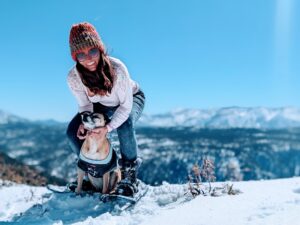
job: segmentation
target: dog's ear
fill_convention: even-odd
[[[109,120],[109,118],[106,114],[102,114],[105,126],[108,122]]]
[[[110,121],[108,116],[105,114],[103,114],[105,123],[105,125]]]
[[[91,112],[87,111],[82,112],[80,113],[81,117],[81,120],[84,121],[88,121],[88,118],[91,114]]]
[[[105,121],[104,114],[100,113],[93,113],[92,117],[93,119],[94,124],[95,122],[96,127],[101,127],[105,125]]]

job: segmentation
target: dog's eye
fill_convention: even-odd
[[[92,120],[99,119],[100,118],[98,114],[93,114],[91,117],[94,119]]]

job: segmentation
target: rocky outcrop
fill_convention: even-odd
[[[30,166],[25,165],[21,163],[16,160],[11,158],[5,154],[4,153],[0,153],[0,179],[5,180],[14,181],[12,182],[26,184],[36,186],[44,186],[48,183],[56,184],[60,184],[64,183],[60,180],[55,178],[49,177],[46,175],[37,171],[37,170]]]

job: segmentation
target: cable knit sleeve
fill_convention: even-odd
[[[93,105],[91,101],[89,100],[85,91],[82,83],[79,76],[75,73],[74,68],[69,72],[67,79],[67,83],[72,93],[75,97],[77,101],[79,108],[79,112],[88,111],[92,112],[93,110]]]
[[[132,88],[130,82],[130,77],[127,69],[125,65],[119,61],[119,65],[116,71],[117,78],[115,86],[116,90],[120,103],[120,104],[116,111],[115,111],[109,124],[107,124],[108,132],[112,131],[112,130],[117,128],[125,122],[128,118],[132,109],[133,101],[133,93]]]

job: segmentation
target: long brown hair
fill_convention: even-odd
[[[83,83],[89,90],[96,94],[105,95],[108,93],[111,93],[113,86],[115,78],[115,73],[108,56],[104,51],[104,48],[99,48],[100,52],[99,63],[98,63],[96,71],[91,72],[83,66],[77,61],[76,67]]]

